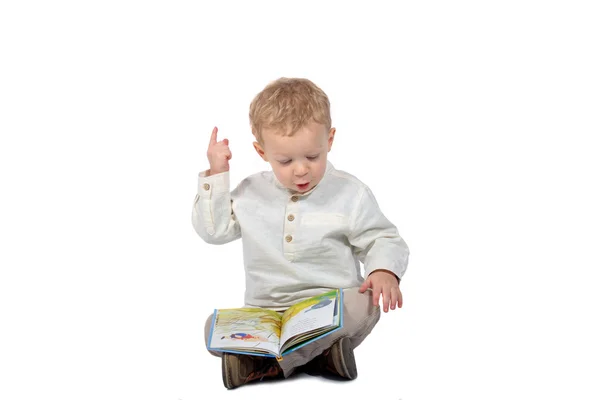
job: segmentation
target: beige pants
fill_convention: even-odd
[[[361,294],[357,288],[344,289],[343,296],[344,301],[343,320],[343,327],[335,332],[294,351],[284,356],[280,363],[282,369],[285,377],[290,376],[296,367],[302,366],[320,354],[331,346],[342,337],[349,337],[351,342],[352,348],[356,348],[371,331],[378,321],[380,316],[380,310],[379,306],[373,306],[372,301],[372,292],[369,290]],[[205,325],[205,342],[207,345],[213,315],[211,314],[208,318]],[[208,351],[215,356],[221,357],[222,353],[218,352]]]

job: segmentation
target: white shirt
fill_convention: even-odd
[[[366,277],[375,269],[387,269],[401,279],[407,267],[409,251],[405,241],[400,237],[396,228],[381,212],[372,193],[366,185],[350,174],[337,170],[328,162],[324,178],[307,193],[295,193],[284,187],[269,170],[245,178],[231,193],[228,172],[205,177],[205,172],[199,173],[198,192],[195,198],[192,216],[193,226],[200,237],[210,244],[223,244],[242,237],[246,282],[245,302],[247,307],[286,308],[299,301],[333,288],[359,287],[364,280],[361,273],[359,260],[364,264]]]

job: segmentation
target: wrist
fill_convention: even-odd
[[[400,281],[400,278],[393,272],[389,270],[383,269],[377,269],[373,271],[369,274],[369,276],[374,273],[377,272],[381,272],[386,273],[395,277],[399,285]]]
[[[222,173],[227,172],[229,169],[209,168],[206,174],[206,176],[216,175]]]

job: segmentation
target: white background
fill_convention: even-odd
[[[594,1],[525,1],[301,2],[253,1],[244,2],[148,1],[57,2],[7,1],[0,6],[0,203],[0,399],[247,399],[320,397],[396,399],[600,399],[598,330],[600,213],[599,208],[600,14]],[[219,247],[206,244],[194,233],[190,219],[198,172],[206,168],[206,148],[213,125],[232,143],[232,184],[268,166],[254,152],[247,117],[250,99],[270,81],[282,76],[309,77],[329,94],[337,135],[330,158],[335,167],[353,173],[371,187],[387,217],[395,223],[411,248],[411,262],[402,283],[405,307],[383,316],[372,335],[356,350],[359,378],[348,384],[304,376],[281,383],[252,385],[228,392],[222,387],[220,361],[204,351],[203,322],[214,307],[240,306],[243,300],[243,270],[240,241]]]

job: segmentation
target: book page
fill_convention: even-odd
[[[225,309],[217,310],[216,320],[213,327],[209,347],[215,349],[233,349],[249,351],[259,349],[278,354],[279,348],[279,338],[281,331],[281,317],[277,312],[270,310],[258,308],[242,308],[238,309]]]
[[[308,299],[289,308],[284,314],[282,320],[281,343],[283,344],[288,340],[296,335],[315,330],[324,327],[331,326],[334,321],[337,311],[336,302],[338,291],[336,290]]]

